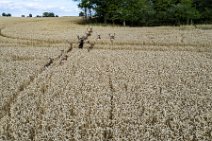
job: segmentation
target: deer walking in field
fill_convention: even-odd
[[[97,36],[96,40],[101,40],[101,35],[99,34],[97,34]]]
[[[93,29],[91,27],[86,30],[91,34],[93,31]]]
[[[94,31],[93,30],[92,28],[87,28],[87,30],[84,36],[80,37],[79,35],[77,36],[79,45],[78,47],[81,49],[84,47],[84,44],[87,39],[88,41],[88,37],[92,35],[90,34]]]
[[[70,46],[69,47],[67,51],[68,54],[71,50],[72,52],[73,46],[73,44],[69,42],[68,42]]]
[[[79,35],[76,37],[78,38],[79,46],[78,46],[81,50],[83,48],[84,44],[84,42],[87,38],[83,36],[84,37],[79,37]]]
[[[59,62],[60,65],[63,65],[66,60],[67,62],[68,56],[69,55],[65,55],[63,56],[62,56]]]
[[[91,37],[91,33],[89,32],[84,33],[87,35],[84,35],[88,38],[90,35]]]
[[[109,34],[111,44],[112,42],[112,45],[115,39],[115,33],[113,34]]]
[[[92,35],[91,34],[93,31],[93,29],[91,28],[87,28],[87,32],[85,33],[86,35],[84,36],[88,37]]]
[[[88,52],[90,52],[90,50],[94,48],[95,44],[95,42],[91,42],[90,41],[86,42],[90,45],[88,48]]]
[[[47,68],[53,63],[53,59],[49,57],[49,62],[43,66],[45,67],[43,68]]]

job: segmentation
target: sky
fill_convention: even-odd
[[[43,12],[53,12],[56,14],[54,15],[65,16],[78,16],[80,11],[80,10],[77,6],[78,3],[73,1],[74,0],[0,0],[0,16],[3,12],[7,13],[11,13],[13,17],[14,16],[20,17],[22,15],[29,15],[30,13],[34,16],[38,15],[42,15]]]

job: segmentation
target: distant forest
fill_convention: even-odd
[[[105,23],[120,24],[132,26],[140,26],[145,25],[143,26],[160,25],[176,25],[187,24],[208,23],[212,23],[212,0],[73,0],[79,2],[78,6],[82,9],[80,16],[84,16],[87,21],[93,21]]]

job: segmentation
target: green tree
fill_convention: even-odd
[[[194,7],[199,11],[200,15],[200,20],[203,21],[212,21],[212,1],[210,0],[193,0]]]
[[[104,0],[93,0],[92,3],[93,5],[94,3],[94,10],[96,11],[96,15],[99,19],[104,21],[104,23],[108,23],[107,22],[109,19],[109,10],[111,2],[111,0],[108,1]]]
[[[55,14],[52,12],[44,12],[43,15],[43,17],[55,17]]]
[[[86,20],[88,20],[88,18],[92,16],[92,12],[93,6],[92,0],[73,0],[75,1],[79,1],[80,3],[79,2],[78,7],[82,9]],[[82,13],[81,14],[82,16]]]
[[[85,16],[84,12],[81,11],[79,14],[80,18],[81,17]]]
[[[3,11],[2,16],[6,16],[6,12],[5,14]]]
[[[154,9],[155,9],[157,14],[156,15],[156,19],[157,19],[159,23],[165,23],[170,21],[170,17],[169,19],[170,16],[168,11],[171,6],[175,4],[176,1],[174,0],[154,0]]]
[[[2,16],[10,17],[13,16],[9,13],[4,13],[3,11]]]
[[[175,18],[178,24],[185,23],[190,24],[188,23],[193,23],[193,20],[198,19],[200,16],[199,12],[196,9],[193,5],[193,1],[191,0],[179,0],[181,1],[177,4],[176,5],[172,5],[170,9],[169,10],[169,11],[171,15],[171,16]]]
[[[82,9],[85,16],[88,21],[88,15],[91,16],[91,11],[93,12],[97,20],[98,21],[106,23],[108,22],[113,23],[123,23],[123,25],[150,25],[173,24],[179,24],[186,23],[188,24],[193,22],[193,21],[197,22],[204,21],[212,21],[212,0],[73,0],[79,2],[78,6]]]
[[[136,14],[138,16],[139,20],[140,21],[138,21],[140,25],[150,25],[154,24],[156,13],[155,9],[154,8],[153,2],[150,0],[140,0],[138,4],[137,5],[138,10],[135,11],[137,11]]]

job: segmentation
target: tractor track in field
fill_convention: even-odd
[[[48,62],[42,66],[40,70],[35,73],[34,75],[29,76],[29,80],[24,83],[23,82],[20,86],[19,85],[17,90],[10,99],[6,102],[5,103],[0,110],[1,111],[0,116],[0,120],[6,116],[11,117],[11,108],[14,103],[16,103],[17,100],[20,94],[28,88],[34,81],[37,78],[50,67],[54,64],[58,62],[59,62],[59,65],[62,65],[68,58],[68,54],[71,53],[71,52],[73,48],[73,44],[71,43],[70,42],[70,46],[66,51],[60,52],[62,53],[58,56],[52,59],[51,57]]]
[[[124,50],[143,51],[180,51],[199,52],[211,52],[212,50],[210,46],[211,45],[206,44],[198,45],[194,44],[174,43],[164,43],[148,42],[142,41],[144,42],[122,42],[114,41],[114,44],[112,45],[108,42],[101,42],[95,41],[93,44],[94,48],[91,49],[104,50]],[[21,45],[32,45],[36,47],[37,46],[44,46],[48,45],[49,46],[53,44],[61,44],[65,43],[66,45],[66,41],[62,40],[51,40],[31,39],[27,38],[15,37],[3,33],[4,28],[0,28],[0,37],[9,39],[14,40],[18,40],[18,43]],[[103,47],[106,45],[110,45],[113,47],[109,48]],[[79,42],[75,41],[74,40],[73,44],[77,44]],[[85,43],[88,44],[90,43]]]
[[[54,64],[58,63],[59,65],[63,65],[67,60],[69,56],[67,55],[72,52],[73,48],[73,44],[72,42],[68,42],[69,46],[70,45],[67,50],[61,50],[61,51],[60,55],[54,58],[49,58],[49,61],[41,67],[41,69],[37,71],[34,75],[29,76],[29,80],[24,81],[18,88],[16,92],[11,96],[7,102],[4,103],[7,103],[3,105],[0,110],[1,111],[0,116],[0,122],[3,117],[8,116],[10,119],[11,115],[11,108],[14,103],[16,103],[17,100],[20,94],[28,88],[34,81],[37,78],[50,67]],[[2,33],[2,29],[0,29],[0,36],[13,39],[13,38],[5,36]]]
[[[0,28],[0,37],[1,37],[13,40],[19,40],[21,45],[22,44],[23,44],[28,41],[29,43],[29,41],[36,45],[39,44],[57,44],[62,43],[65,41],[57,40],[48,40],[34,39],[24,38],[20,37],[16,37],[8,35],[4,33],[3,34],[3,29],[5,28]]]
[[[109,50],[124,50],[143,51],[182,51],[209,52],[207,51],[211,52],[211,49],[209,48],[204,48],[204,47],[200,50],[196,50],[196,48],[192,46],[184,46],[186,45],[180,46],[182,45],[176,46],[180,48],[172,47],[163,48],[161,47],[166,47],[166,45],[157,45],[158,47],[159,48],[153,47],[156,46],[155,44],[147,43],[143,44],[145,43],[134,43],[129,42],[125,44],[124,42],[124,44],[121,42],[115,42],[115,44],[113,44],[111,48],[104,48],[104,46],[97,46],[100,45],[106,45],[109,43],[101,42],[96,42],[92,45],[96,47],[91,49],[97,50],[95,49]],[[36,78],[37,78],[50,67],[57,62],[60,64],[58,65],[63,65],[67,60],[69,56],[68,55],[73,49],[73,43],[70,43],[69,41],[70,46],[66,51],[62,51],[59,56],[58,56],[54,58],[49,58],[49,61],[41,67],[41,69],[33,75],[29,76],[29,80],[19,86],[17,92],[10,98],[6,104],[2,106],[0,115],[0,119],[1,119],[6,115],[11,116],[10,111],[11,107],[16,101],[18,97],[27,87],[33,83]],[[20,38],[9,36],[2,33],[2,30],[5,28],[0,28],[0,37],[3,37],[11,39],[19,39],[23,41],[29,40],[31,39]],[[32,39],[38,42],[43,42],[48,43],[51,41],[43,40],[42,40]],[[154,48],[145,48],[145,47],[150,45]],[[132,47],[128,47],[128,45],[135,45]],[[63,42],[58,40],[57,43],[61,43]],[[137,47],[139,46],[144,46],[142,47]],[[110,98],[113,99],[113,97]],[[88,50],[89,52],[89,47]]]

